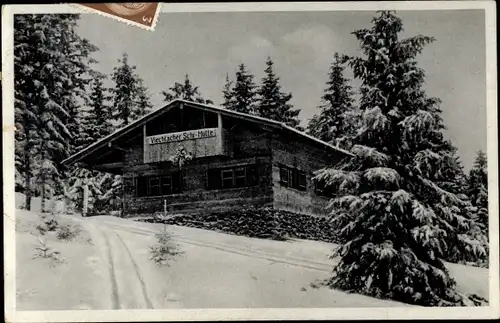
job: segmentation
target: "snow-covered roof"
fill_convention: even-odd
[[[106,136],[62,161],[62,163],[67,165],[77,162],[101,148],[107,145],[113,141],[134,130],[162,114],[176,105],[176,103],[181,103],[194,108],[202,109],[225,115],[239,118],[254,122],[268,125],[278,129],[289,131],[299,135],[307,139],[318,143],[331,150],[352,156],[351,153],[336,146],[330,144],[289,126],[284,123],[254,115],[239,112],[223,108],[218,106],[199,103],[180,99],[176,99],[171,101],[161,108],[157,109],[127,125]]]

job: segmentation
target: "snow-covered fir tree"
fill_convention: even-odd
[[[438,178],[436,178],[436,183],[448,191],[455,194],[466,195],[467,180],[464,168],[459,156],[458,155],[458,149],[453,145],[451,141],[447,140],[442,151],[443,156],[447,159],[443,164]],[[463,198],[468,198],[464,196]]]
[[[130,64],[128,60],[128,56],[125,52],[118,61],[118,66],[114,67],[113,72],[111,77],[115,84],[114,88],[111,89],[113,97],[113,101],[114,113],[113,118],[121,125],[125,126],[132,122],[137,114],[137,95],[140,88],[140,79],[136,73],[136,66]]]
[[[293,106],[289,102],[292,98],[292,94],[282,92],[279,82],[280,79],[276,75],[273,67],[274,63],[270,57],[268,57],[266,63],[267,67],[265,70],[265,76],[261,79],[261,84],[257,91],[258,97],[256,107],[256,111],[259,116],[284,123],[292,127],[302,130],[299,126],[300,122],[298,118],[301,109],[293,109]]]
[[[29,209],[31,197],[35,194],[42,196],[42,210],[45,211],[45,201],[53,196],[59,188],[60,180],[64,174],[58,165],[75,149],[75,137],[80,132],[79,114],[80,104],[86,100],[88,79],[92,73],[91,65],[94,61],[90,56],[97,48],[75,33],[79,16],[71,14],[57,15],[40,14],[42,15],[16,15],[14,25],[15,76],[16,154],[17,175],[23,179],[17,183],[24,186],[23,191],[26,196],[25,204]]]
[[[361,126],[354,140],[354,145],[351,150],[354,156],[342,162],[334,169],[324,169],[317,172],[317,179],[336,190],[340,196],[332,200],[332,219],[338,228],[338,238],[342,243],[335,253],[340,259],[329,282],[330,286],[344,290],[426,306],[472,305],[478,298],[456,292],[454,280],[442,261],[453,248],[471,257],[485,257],[486,251],[482,243],[469,234],[469,229],[475,223],[461,211],[468,205],[456,195],[440,187],[435,180],[447,159],[444,155],[445,148],[439,116],[438,99],[427,97],[423,88],[425,72],[417,66],[416,57],[433,38],[420,35],[404,39],[398,38],[403,29],[403,22],[392,12],[383,11],[374,18],[370,29],[356,30],[354,34],[360,43],[363,57],[344,57],[354,72],[354,76],[361,80],[360,92]]]
[[[112,112],[110,104],[111,97],[109,93],[109,89],[105,88],[103,82],[106,76],[99,73],[95,73],[91,83],[91,90],[88,102],[88,108],[83,114],[81,125],[81,132],[79,135],[80,140],[78,150],[82,149],[92,144],[113,132],[115,128],[111,121],[112,119]],[[95,206],[99,204],[100,198],[103,194],[101,190],[100,183],[105,174],[97,171],[92,171],[78,165],[74,165],[67,171],[68,175],[64,182],[64,191],[62,195],[67,201],[73,204],[77,211],[82,212],[82,202],[84,186],[87,186],[89,194],[88,207],[88,213],[95,213]]]
[[[31,73],[38,74],[40,67],[35,68],[37,63],[40,49],[32,45],[38,42],[42,37],[42,33],[38,31],[41,27],[42,21],[42,16],[30,15],[17,15],[14,19],[14,64],[15,100],[14,104],[15,114],[15,166],[16,170],[15,179],[15,187],[16,191],[24,193],[26,197],[25,203],[28,209],[30,208],[30,202],[33,191],[33,182],[34,170],[33,159],[31,153],[32,149],[38,141],[37,134],[37,123],[39,122],[35,104],[38,100],[39,94],[33,91],[35,78],[32,78]]]
[[[152,111],[152,104],[150,103],[149,94],[142,78],[136,72],[136,66],[129,63],[128,56],[125,52],[122,57],[118,62],[119,64],[114,68],[112,78],[116,86],[112,89],[113,105],[114,112],[113,119],[121,126],[125,126]],[[114,208],[119,208],[123,191],[123,179],[119,176],[112,176],[107,175],[101,178],[100,187],[103,193],[102,197],[103,201]]]
[[[346,148],[350,146],[350,142],[356,131],[359,120],[359,115],[357,110],[354,105],[353,91],[348,79],[344,75],[344,71],[345,67],[342,63],[340,55],[336,53],[332,62],[328,76],[327,86],[321,99],[320,112],[313,117],[308,124],[307,129],[307,133],[324,141],[330,143]]]
[[[488,186],[487,163],[487,158],[485,153],[480,150],[477,153],[473,166],[469,172],[467,179],[467,193],[471,199],[472,203],[476,208],[476,214],[477,220],[482,227],[484,232],[488,233]]]
[[[225,108],[239,112],[250,114],[256,114],[257,89],[257,85],[253,82],[254,76],[248,72],[244,64],[240,64],[236,73],[236,80],[230,94],[231,95],[227,94],[229,99],[225,99],[224,104]],[[226,91],[227,84],[224,89]]]
[[[95,207],[98,203],[102,195],[101,186],[101,180],[107,174],[89,170],[79,165],[74,165],[68,177],[65,181],[64,191],[63,195],[66,201],[71,203],[72,207],[78,212],[83,212],[83,202],[84,186],[86,186],[88,190],[88,206],[87,212],[91,214],[95,212]]]
[[[91,86],[91,91],[89,99],[89,109],[83,114],[82,128],[82,132],[80,136],[83,140],[79,149],[81,149],[108,135],[115,130],[111,122],[112,118],[112,110],[109,102],[110,96],[107,88],[104,87],[103,82],[106,76],[98,74],[93,80]]]
[[[119,175],[114,175],[107,172],[101,179],[99,183],[99,187],[101,188],[102,194],[99,199],[100,199],[99,204],[100,202],[102,208],[108,211],[114,211],[122,209],[124,183],[123,182],[123,177]]]
[[[190,80],[188,74],[186,74],[185,78],[183,83],[175,82],[173,86],[167,91],[161,91],[164,96],[164,101],[167,102],[171,101],[175,99],[181,99],[194,102],[205,104],[213,104],[213,101],[203,98],[201,94],[198,86],[194,86]]]

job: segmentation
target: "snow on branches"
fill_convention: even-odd
[[[333,222],[338,229],[336,238],[342,242],[335,254],[341,259],[334,269],[334,275],[329,282],[332,287],[425,306],[446,306],[469,305],[478,299],[455,291],[455,283],[444,265],[444,260],[485,259],[487,246],[471,215],[472,207],[466,198],[449,189],[457,186],[450,185],[461,172],[461,165],[456,162],[455,149],[450,143],[445,141],[441,132],[443,126],[437,99],[427,97],[423,88],[425,72],[416,66],[415,58],[433,38],[420,35],[401,41],[398,37],[403,28],[402,21],[392,12],[383,12],[373,19],[373,28],[354,31],[365,57],[343,57],[344,61],[353,69],[354,76],[361,80],[359,107],[362,113],[361,125],[353,141],[352,152],[354,157],[343,162],[334,169],[323,169],[316,172],[316,178],[341,196],[332,199],[329,206]]]

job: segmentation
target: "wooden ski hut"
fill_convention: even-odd
[[[162,212],[166,199],[169,212],[180,213],[212,212],[244,207],[271,207],[302,214],[323,215],[329,199],[326,193],[313,181],[313,172],[321,168],[335,165],[349,153],[279,122],[218,107],[181,100],[175,100],[94,143],[65,160],[63,164],[81,163],[87,168],[122,175],[124,180],[124,199],[122,216],[145,216]],[[181,167],[171,161],[181,148],[193,158]]]

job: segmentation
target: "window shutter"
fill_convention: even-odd
[[[258,175],[258,166],[256,165],[251,165],[247,166],[246,174],[247,178],[247,185],[252,186],[257,185],[258,183],[259,176]]]
[[[306,173],[301,171],[299,172],[298,173],[298,188],[305,191],[307,188]]]
[[[291,172],[292,176],[291,187],[294,188],[298,189],[299,187],[299,173],[297,169],[292,169]]]
[[[221,171],[218,169],[208,169],[207,172],[207,184],[206,182],[207,189],[217,189],[221,188]]]
[[[160,177],[156,176],[154,176],[149,178],[149,195],[152,196],[156,196],[160,195],[160,191],[161,187]]]
[[[172,177],[172,193],[180,193],[182,190],[182,183],[183,179],[182,174],[181,172],[176,172],[171,175]]]
[[[289,186],[289,180],[290,182],[289,176],[289,172],[287,168],[285,167],[280,167],[280,181],[283,186]]]
[[[142,197],[147,195],[147,178],[145,177],[138,177],[137,180],[137,191],[136,193],[138,197]]]

